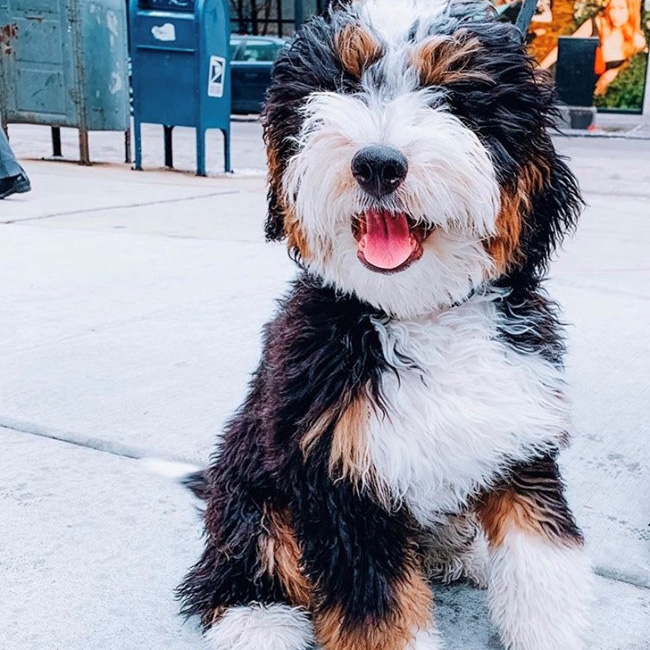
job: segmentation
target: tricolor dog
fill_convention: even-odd
[[[432,0],[370,0],[335,4],[327,14],[308,23],[276,64],[263,120],[270,181],[267,238],[286,242],[301,271],[264,334],[264,351],[245,402],[230,421],[209,469],[193,483],[205,500],[205,551],[179,589],[186,615],[200,615],[209,647],[218,650],[436,650],[444,647],[435,622],[433,582],[466,579],[487,587],[492,618],[508,650],[579,650],[584,648],[591,577],[581,535],[566,501],[556,458],[569,437],[570,419],[563,375],[563,337],[556,306],[542,288],[550,256],[576,221],[582,204],[575,178],[557,154],[547,130],[552,125],[553,97],[547,78],[538,75],[514,26],[496,21],[488,3]]]

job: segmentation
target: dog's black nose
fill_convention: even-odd
[[[396,190],[405,179],[408,171],[408,162],[405,156],[397,149],[387,146],[376,145],[361,149],[352,160],[352,173],[361,187],[367,192],[375,197],[380,198]]]

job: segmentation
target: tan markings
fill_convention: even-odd
[[[300,448],[306,458],[325,433],[333,426],[329,463],[329,474],[334,479],[342,478],[348,479],[358,486],[362,483],[373,485],[377,497],[382,497],[380,487],[375,479],[368,448],[367,427],[372,408],[367,398],[360,394],[348,404],[341,405],[338,409],[332,408],[325,411],[312,425],[300,442]]]
[[[334,476],[338,473],[343,478],[351,479],[356,483],[360,483],[362,479],[371,470],[371,462],[368,449],[367,426],[371,411],[371,408],[366,398],[356,397],[340,416],[333,433],[329,465],[330,476]]]
[[[205,627],[211,627],[218,622],[223,615],[227,609],[225,606],[218,606],[211,614],[208,612],[202,616],[202,622]]]
[[[261,536],[259,542],[259,552],[260,562],[264,571],[271,577],[276,577],[281,582],[292,605],[309,608],[312,603],[312,591],[308,581],[302,572],[302,555],[296,537],[295,532],[290,522],[289,515],[286,511],[281,512],[265,507],[264,523],[268,532]]]
[[[284,228],[288,239],[287,244],[289,249],[298,251],[302,260],[308,260],[310,256],[310,251],[306,237],[296,216],[293,210],[285,209]]]
[[[418,570],[413,566],[409,570],[406,576],[395,584],[395,602],[389,609],[384,617],[379,619],[374,617],[353,625],[347,625],[342,608],[338,607],[325,611],[317,612],[314,616],[314,624],[317,638],[324,650],[404,650],[412,639],[415,630],[428,628],[433,625],[433,600],[431,590]]]
[[[287,206],[282,186],[282,179],[283,169],[276,150],[271,144],[267,142],[268,182],[272,193],[270,209],[276,213],[275,217],[282,220],[284,232],[288,240],[287,245],[290,250],[297,250],[303,260],[309,259],[309,249],[307,241],[295,212]]]
[[[488,241],[487,249],[494,262],[496,269],[499,274],[505,273],[511,265],[517,262],[519,255],[519,246],[523,221],[522,212],[522,206],[525,198],[517,192],[513,194],[502,188],[501,193],[501,209],[496,221],[496,235]]]
[[[563,535],[556,524],[557,516],[549,507],[532,498],[521,494],[511,489],[508,489],[488,495],[478,509],[477,514],[490,544],[496,546],[502,545],[509,530],[513,528],[537,536],[541,536],[553,541],[559,541],[566,545],[574,545],[582,543],[579,539]]]
[[[356,78],[360,78],[365,69],[381,58],[384,49],[372,34],[358,24],[349,24],[335,36],[335,46],[344,70]]]
[[[415,47],[412,54],[411,63],[420,72],[420,82],[422,86],[445,85],[468,81],[493,81],[488,75],[472,68],[470,59],[483,48],[478,38],[469,36],[465,30],[460,30],[451,36],[436,35],[425,40]]]
[[[300,448],[304,456],[307,457],[320,439],[325,433],[332,423],[337,419],[336,408],[330,408],[325,411],[310,427],[306,434],[302,438],[300,442]]]
[[[494,262],[499,274],[506,272],[510,267],[518,262],[520,258],[520,251],[519,247],[523,224],[524,215],[530,212],[532,207],[532,198],[539,193],[550,176],[550,168],[545,161],[541,160],[525,164],[519,171],[515,189],[501,188],[501,209],[496,221],[496,228],[497,234],[487,242],[487,249]]]

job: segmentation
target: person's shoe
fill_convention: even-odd
[[[0,179],[0,199],[3,199],[15,193],[25,193],[31,191],[31,185],[29,180],[25,174],[19,174],[19,175],[7,178]]]

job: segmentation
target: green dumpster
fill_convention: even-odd
[[[129,134],[129,92],[127,62],[128,58],[126,8],[125,0],[0,0],[0,118],[4,129],[10,123],[27,123],[79,129],[81,163],[89,164],[88,132],[95,130],[121,131]]]

